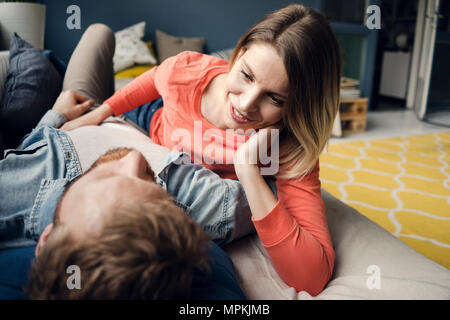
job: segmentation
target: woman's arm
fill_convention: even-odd
[[[236,171],[237,176],[245,191],[246,196],[254,219],[261,219],[265,217],[275,206],[278,201],[268,186],[264,178],[260,175],[258,166],[249,166],[245,168],[241,167],[241,169]]]
[[[164,61],[160,66],[156,66],[136,78],[109,98],[104,103],[109,105],[113,112],[114,117],[132,110],[148,102],[155,100],[161,96],[156,86],[156,79],[158,70],[160,70],[164,73],[168,67],[168,62]]]
[[[305,290],[312,295],[318,295],[331,277],[334,264],[334,253],[325,216],[325,208],[320,191],[319,169],[317,165],[313,172],[301,181],[277,179],[277,185],[278,201],[268,191],[266,185],[261,184],[262,177],[257,164],[252,164],[243,160],[251,152],[257,152],[258,142],[258,135],[265,134],[261,129],[260,132],[239,148],[235,158],[235,171],[245,191],[251,209],[253,222],[259,237],[280,277],[289,285],[300,291]]]
[[[97,108],[87,113],[80,117],[66,123],[61,129],[64,130],[72,130],[82,126],[93,125],[97,125],[110,116],[117,116],[142,105],[147,102],[154,100],[160,97],[155,85],[155,74],[158,67],[155,66],[150,70],[144,73],[132,81],[123,88],[119,90],[112,96],[106,100]]]
[[[300,291],[304,290],[314,296],[320,293],[331,278],[334,266],[335,253],[329,232],[325,212],[325,206],[321,197],[320,184],[318,177],[318,169],[300,181],[277,179],[278,201],[274,208],[261,219],[252,219],[260,239],[280,277],[289,285]]]
[[[79,127],[91,125],[96,125],[100,123],[107,118],[113,115],[113,112],[111,108],[108,104],[104,103],[97,108],[85,114],[67,122],[60,129],[68,131],[75,129]]]

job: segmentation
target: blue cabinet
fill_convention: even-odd
[[[319,7],[322,12],[330,18],[332,28],[335,32],[341,47],[343,58],[343,76],[353,78],[360,81],[360,88],[362,96],[369,98],[368,108],[371,109],[371,102],[373,94],[373,84],[378,37],[378,29],[370,30],[366,25],[366,11],[368,5],[376,5],[380,6],[381,0],[347,0],[343,1],[329,0],[319,0]]]

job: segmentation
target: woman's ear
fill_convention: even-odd
[[[48,225],[47,225],[40,237],[37,245],[35,251],[35,256],[38,256],[39,253],[42,248],[45,244],[48,238],[53,230],[53,223],[52,223]]]

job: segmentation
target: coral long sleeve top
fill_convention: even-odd
[[[224,178],[237,179],[232,162],[232,153],[237,147],[235,134],[216,128],[201,115],[201,99],[203,91],[214,77],[228,71],[228,62],[211,56],[193,52],[184,52],[167,60],[143,74],[105,101],[113,110],[116,116],[129,111],[143,104],[162,97],[164,104],[153,116],[150,123],[150,136],[154,142],[169,148],[190,153],[194,163],[201,163]],[[332,276],[335,254],[329,232],[325,215],[325,206],[321,196],[321,184],[319,178],[319,162],[315,169],[301,180],[293,180],[277,179],[278,200],[274,208],[262,219],[252,219],[259,237],[280,277],[289,285],[300,291],[304,290],[313,295],[319,294]]]

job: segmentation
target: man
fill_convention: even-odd
[[[228,221],[230,215],[216,215],[217,210],[235,215],[238,207],[227,202],[228,196],[244,198],[238,183],[209,178],[213,174],[200,166],[181,165],[187,155],[173,152],[152,143],[150,139],[119,119],[111,119],[101,126],[80,128],[67,133],[56,128],[66,121],[76,118],[92,106],[93,102],[75,91],[65,90],[52,107],[17,149],[7,150],[4,159],[0,161],[0,249],[19,248],[36,245],[36,257],[29,279],[28,293],[30,298],[122,298],[186,298],[189,294],[190,286],[196,270],[204,270],[206,265],[206,238],[199,225],[193,222],[185,213],[202,224],[204,231],[217,236],[216,241],[224,243],[240,236],[231,224],[239,221]],[[80,88],[98,103],[108,96],[109,83],[95,77],[109,72],[94,72],[90,75],[76,76],[81,60],[99,53],[103,55],[105,51],[99,50],[104,41],[114,41],[110,30],[101,25],[95,25],[87,30],[70,61],[63,88]],[[67,284],[67,267],[79,267],[82,282],[81,289],[71,290]],[[233,298],[243,298],[242,293],[238,287]],[[89,59],[92,64],[101,65],[97,59]],[[89,70],[91,65],[84,60],[84,66]],[[212,191],[216,196],[208,199]]]
[[[19,149],[7,151],[5,159],[0,162],[1,224],[2,248],[22,246],[38,241],[35,260],[30,277],[29,296],[35,298],[144,298],[161,299],[187,297],[189,293],[193,270],[204,267],[206,260],[205,246],[206,236],[198,225],[185,215],[183,211],[174,204],[170,195],[156,184],[151,170],[140,152],[129,149],[116,149],[99,158],[89,171],[81,175],[81,168],[77,163],[77,155],[64,133],[47,125],[48,117],[44,117],[38,126],[24,141]],[[81,290],[68,290],[65,279],[67,275],[66,270],[72,264],[80,268],[83,278]],[[72,92],[63,92],[52,110],[66,116],[65,110],[77,95]],[[74,107],[81,111],[88,103]]]
[[[26,137],[19,148],[5,151],[5,159],[0,161],[0,249],[23,247],[37,243],[35,260],[32,265],[27,292],[30,298],[55,299],[146,299],[189,298],[194,272],[204,272],[207,268],[207,256],[205,250],[207,238],[201,227],[185,214],[179,205],[193,215],[201,218],[201,213],[207,214],[208,210],[201,210],[202,205],[197,198],[189,198],[188,194],[194,187],[199,195],[219,190],[228,193],[232,189],[218,185],[205,184],[201,178],[192,178],[197,174],[207,177],[208,171],[200,166],[176,164],[186,155],[175,153],[152,143],[144,136],[118,119],[114,119],[100,126],[81,128],[72,132],[73,141],[67,133],[50,126],[79,115],[93,103],[73,91],[64,91],[60,96],[51,110],[45,115],[31,134]],[[157,177],[160,184],[166,187],[167,172],[198,182],[191,184],[180,177],[169,183],[174,194],[178,196],[177,207],[172,198],[155,180],[153,171],[142,153],[134,149],[119,146],[130,139],[134,141],[125,143],[140,148],[151,160],[154,169],[162,172]],[[66,269],[72,265],[81,269],[81,290],[70,290],[67,285],[68,274]],[[90,142],[97,149],[114,147],[101,156],[87,169],[92,152],[79,152],[89,149]],[[105,133],[96,137],[103,143],[77,139],[92,130]],[[224,198],[220,195],[208,201],[215,205],[209,209],[214,210],[223,206]],[[232,298],[242,298],[243,294],[236,285],[230,284],[238,294]],[[168,159],[169,164],[165,166],[158,155]],[[75,147],[82,142],[86,149]],[[116,138],[110,139],[104,139],[109,135]],[[215,235],[221,226],[213,230]],[[218,247],[211,249],[217,253]]]

